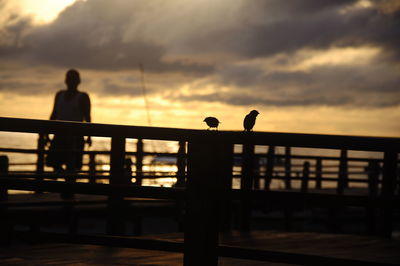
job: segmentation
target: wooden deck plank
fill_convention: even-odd
[[[291,233],[264,231],[257,231],[248,233],[236,233],[221,235],[221,243],[232,246],[290,252],[300,254],[325,256],[385,263],[391,263],[395,265],[400,265],[400,241],[350,235],[307,233]],[[178,253],[122,248],[117,248],[89,245],[59,244],[17,244],[9,247],[0,249],[0,265],[7,265],[132,265],[182,265],[183,255]],[[219,265],[283,265],[263,262],[219,257]],[[153,238],[173,240],[182,240],[183,236],[179,233],[157,235]]]

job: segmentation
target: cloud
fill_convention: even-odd
[[[89,0],[76,2],[63,11],[56,20],[48,24],[39,26],[32,25],[31,19],[14,14],[1,23],[0,59],[9,62],[17,61],[26,67],[35,67],[40,65],[62,69],[73,67],[87,71],[96,71],[107,77],[95,78],[93,74],[89,82],[98,94],[141,97],[141,85],[138,79],[130,80],[121,79],[116,73],[137,70],[140,62],[145,65],[146,73],[152,74],[148,89],[149,94],[165,92],[167,99],[175,101],[203,101],[220,102],[232,105],[270,105],[279,106],[330,105],[391,106],[399,104],[400,72],[398,60],[400,56],[400,6],[393,0],[370,1],[350,0],[323,1],[319,0],[294,1],[268,0],[253,1],[241,0],[205,0],[201,1],[165,0]],[[344,53],[336,55],[330,54],[331,50],[349,48],[360,51],[358,56],[362,56],[366,47],[376,50],[372,59],[356,63],[351,60],[339,60]],[[29,91],[40,81],[19,84],[5,79],[0,84],[4,90]],[[327,54],[318,64],[308,58],[318,54]],[[337,56],[335,65],[330,63],[331,56]],[[298,69],[302,62],[308,69]],[[309,51],[308,55],[300,55],[302,51]],[[5,1],[0,0],[0,7]]]
[[[14,41],[0,47],[0,56],[17,58],[21,60],[27,60],[33,64],[37,63],[59,67],[73,67],[104,70],[119,70],[137,68],[139,63],[144,63],[148,71],[159,72],[179,72],[203,74],[213,70],[212,66],[185,61],[181,62],[177,61],[171,62],[165,61],[166,49],[165,44],[144,38],[140,34],[133,36],[128,35],[131,25],[137,27],[136,13],[138,14],[140,5],[149,7],[149,3],[145,5],[143,1],[135,1],[117,0],[113,2],[100,0],[96,1],[79,1],[62,12],[54,22],[46,25],[33,27],[28,20],[17,23],[2,28],[8,35],[18,39],[18,43]],[[19,45],[20,32],[29,30],[30,29]]]
[[[379,7],[371,2],[370,6],[364,7],[356,5],[359,1],[293,1],[288,4],[276,1],[256,1],[246,6],[242,12],[256,18],[250,18],[242,17],[238,20],[242,22],[231,27],[209,32],[194,39],[190,44],[195,49],[206,49],[214,52],[219,51],[230,52],[246,58],[266,57],[280,53],[292,53],[304,48],[319,49],[327,49],[333,46],[347,47],[371,45],[382,47],[389,53],[399,55],[400,36],[399,32],[400,26],[400,10],[389,14],[380,12]]]
[[[204,90],[201,85],[189,93],[180,93],[170,96],[174,101],[197,102],[221,102],[229,105],[248,106],[258,105],[283,107],[290,106],[315,106],[319,105],[330,106],[387,107],[400,105],[400,78],[399,71],[394,71],[389,64],[358,67],[353,65],[316,66],[304,71],[299,70],[293,71],[264,71],[259,67],[242,65],[226,67],[208,83],[214,83],[213,89]],[[219,89],[224,86],[230,88],[223,91]]]
[[[316,49],[326,49],[332,46],[356,46],[373,45],[383,47],[390,53],[397,55],[400,42],[400,10],[389,13],[380,12],[379,8],[385,1],[372,2],[366,7],[360,6],[360,1],[354,0],[325,1],[311,0],[303,1],[295,0],[288,4],[278,0],[258,1],[230,1],[222,0],[218,2],[208,0],[195,3],[182,0],[163,1],[159,0],[149,1],[139,0],[135,1],[123,0],[108,1],[104,0],[78,1],[63,11],[53,23],[35,28],[22,40],[23,48],[14,50],[3,48],[8,54],[28,56],[34,61],[62,67],[74,66],[83,68],[116,70],[136,68],[139,62],[144,62],[150,71],[162,72],[175,71],[198,73],[204,75],[210,73],[214,70],[213,66],[191,60],[190,54],[202,54],[206,57],[213,53],[229,53],[235,56],[250,58],[270,56],[279,53],[290,53],[306,47]],[[11,35],[18,36],[30,27],[29,20],[22,21],[5,30]],[[188,54],[187,60],[168,61],[167,58],[177,54]]]

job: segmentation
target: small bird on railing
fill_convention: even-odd
[[[212,128],[216,128],[216,130],[218,130],[218,126],[220,122],[219,121],[217,118],[213,117],[207,117],[202,121],[207,123],[206,124],[210,127],[206,130],[208,130]]]
[[[256,121],[256,118],[259,113],[257,110],[253,110],[248,114],[246,115],[243,122],[244,130],[250,132],[254,126]]]

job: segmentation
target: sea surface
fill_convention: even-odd
[[[4,132],[0,132],[0,149],[0,155],[7,155],[10,163],[9,171],[35,171],[37,156],[34,154],[7,152],[1,151],[1,149],[7,148],[18,149],[36,149],[38,134]],[[174,158],[163,158],[151,156],[145,156],[144,162],[144,172],[156,172],[163,175],[172,175],[176,173],[177,169]],[[168,141],[158,141],[144,140],[144,150],[150,152],[167,152],[176,153],[178,150],[178,142]],[[332,156],[339,157],[341,151],[331,149],[291,148],[292,155]],[[86,150],[95,151],[109,151],[111,146],[111,138],[92,137],[92,147],[86,147]],[[143,185],[150,186],[161,186],[170,187],[176,182],[176,178],[167,177],[167,178],[143,179]],[[384,153],[376,152],[349,151],[348,157],[374,158],[382,158]],[[365,169],[367,164],[363,162],[359,163],[355,162],[351,164],[355,168],[351,170],[357,174],[350,174],[350,178],[366,178]],[[323,161],[324,171],[328,172],[323,176],[332,177],[338,176],[334,172],[338,170],[338,161]],[[97,170],[108,171],[110,159],[108,155],[96,155]],[[298,177],[302,174],[304,159],[292,159],[292,177]],[[136,152],[136,139],[126,139],[126,151]],[[284,188],[283,180],[274,180],[271,185],[272,189]],[[256,146],[256,153],[262,154],[266,154],[268,150],[268,146]],[[277,161],[275,169],[283,173],[284,169],[282,162]],[[233,184],[233,188],[240,188],[240,179],[234,177]],[[284,147],[276,147],[276,154],[284,154],[285,150]],[[336,182],[324,182],[324,187],[334,187]],[[233,170],[234,174],[240,174],[240,166],[236,165]],[[315,162],[311,161],[311,178],[315,169]],[[241,145],[235,145],[235,152],[240,153],[242,148]],[[292,184],[295,188],[300,186],[300,181],[293,181]],[[90,160],[86,154],[84,157],[84,164]],[[364,184],[354,183],[350,186],[365,186]],[[84,166],[81,170],[88,171],[88,166]],[[46,167],[45,171],[51,171],[51,168]],[[310,187],[315,185],[311,180]],[[263,188],[263,179],[260,185]],[[132,158],[133,163],[136,158]],[[262,167],[260,170],[265,171]]]

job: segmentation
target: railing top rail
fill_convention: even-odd
[[[136,126],[120,125],[58,121],[12,118],[0,117],[0,131],[18,132],[47,134],[60,133],[75,135],[88,135],[102,137],[115,137],[136,138],[177,141],[190,141],[194,140],[201,141],[207,141],[213,139],[224,141],[236,144],[249,143],[261,145],[289,146],[298,147],[323,148],[374,151],[382,151],[389,150],[400,151],[400,138],[378,137],[350,136],[313,134],[287,133],[265,132],[220,131],[212,131],[202,130]]]

